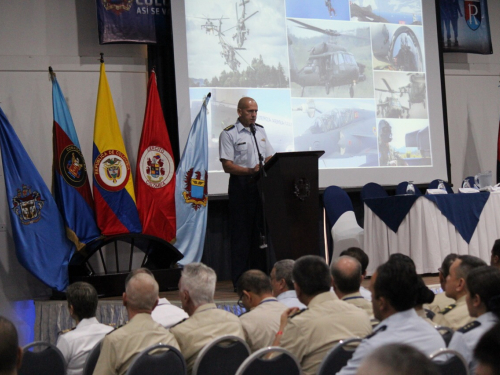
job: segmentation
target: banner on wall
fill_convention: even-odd
[[[163,44],[166,37],[166,27],[165,18],[167,14],[166,0],[149,0],[144,1],[126,0],[96,0],[99,37],[99,44],[118,43],[144,43]]]
[[[443,52],[455,52],[485,54],[493,54],[488,13],[487,0],[438,0],[439,4],[441,23],[441,41],[443,48]]]

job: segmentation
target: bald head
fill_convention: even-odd
[[[362,276],[362,270],[361,263],[355,258],[348,256],[342,256],[331,263],[331,270],[335,292],[344,295],[358,292],[361,284]]]
[[[245,127],[249,127],[251,124],[255,124],[257,118],[258,106],[256,102],[253,98],[248,97],[244,97],[239,100],[237,110],[239,118],[240,123]]]
[[[151,312],[154,308],[158,300],[159,286],[155,279],[147,273],[138,273],[131,277],[127,284],[124,296],[124,302],[126,299],[126,305],[128,309],[135,310],[139,310],[143,312]]]
[[[243,97],[239,100],[238,105],[238,109],[244,109],[248,107],[248,106],[252,104],[256,104],[256,102],[253,98],[249,97]]]

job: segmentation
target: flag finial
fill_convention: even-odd
[[[105,53],[100,53],[100,63],[104,63],[104,56],[103,58],[104,54]]]
[[[51,66],[50,65],[48,69],[49,71],[49,79],[53,82],[56,76],[56,75]]]

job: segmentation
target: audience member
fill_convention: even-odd
[[[246,340],[252,352],[271,345],[279,328],[281,315],[288,307],[281,303],[272,295],[272,289],[269,277],[263,272],[259,270],[249,270],[242,274],[237,283],[237,292],[247,312],[240,316],[240,321],[242,325]]]
[[[370,317],[373,315],[372,304],[362,296],[359,291],[362,279],[362,270],[360,262],[355,258],[348,256],[341,256],[333,261],[330,266],[333,279],[333,288],[336,295],[342,300],[364,310]]]
[[[457,254],[451,253],[446,256],[443,261],[440,268],[438,269],[439,273],[439,279],[442,291],[435,295],[434,301],[432,303],[425,306],[424,307],[434,312],[434,313],[438,313],[443,310],[448,306],[454,303],[455,300],[446,296],[445,291],[445,286],[447,277],[449,274],[451,264],[455,261],[458,256]]]
[[[471,270],[466,279],[466,286],[467,292],[466,301],[468,310],[470,316],[477,319],[459,329],[455,332],[448,348],[456,350],[462,354],[468,363],[472,374],[475,366],[473,359],[473,351],[477,343],[482,335],[496,324],[498,323],[500,315],[500,269],[489,266],[482,266]]]
[[[373,351],[362,363],[356,375],[440,375],[436,367],[428,357],[410,345],[396,343],[381,346]]]
[[[475,375],[496,375],[500,374],[500,324],[497,324],[481,337],[474,350],[474,357],[477,363],[475,371]]]
[[[416,305],[414,308],[418,316],[419,316],[433,326],[435,325],[432,320],[435,315],[434,311],[424,309],[423,305],[432,303],[435,297],[434,292],[427,287],[424,282],[421,276],[418,274],[417,290]]]
[[[188,368],[190,374],[195,361],[200,350],[214,339],[224,335],[235,335],[245,340],[244,334],[239,318],[235,315],[222,309],[218,309],[214,302],[214,296],[217,277],[214,270],[207,266],[201,263],[192,263],[184,266],[181,278],[179,282],[179,294],[183,309],[187,312],[189,318],[172,327],[170,330],[174,335],[179,343],[180,349],[186,361]]]
[[[278,301],[290,308],[295,307],[302,309],[307,308],[297,298],[292,279],[292,272],[295,261],[291,259],[284,259],[275,263],[270,275],[273,295],[277,298]]]
[[[114,329],[107,325],[99,323],[95,317],[98,303],[98,297],[97,292],[91,284],[84,282],[76,282],[67,287],[66,294],[70,316],[75,320],[76,327],[66,333],[60,335],[57,342],[57,346],[63,354],[67,364],[67,375],[78,375],[82,374],[86,360],[90,352],[99,341],[108,333]]]
[[[490,259],[491,266],[493,266],[497,268],[500,268],[500,239],[497,239],[494,244],[491,251],[491,261]]]
[[[362,269],[362,276],[364,280],[366,278],[368,263],[369,265],[369,258],[367,254],[361,249],[357,247],[351,247],[341,252],[340,257],[345,255],[350,256],[356,259],[361,263]],[[371,292],[367,289],[362,286],[361,285],[360,290],[361,295],[366,299],[371,302]]]
[[[438,331],[418,316],[414,309],[416,302],[418,278],[414,267],[408,262],[394,258],[379,267],[370,280],[370,287],[372,294],[372,301],[374,316],[381,321],[372,335],[368,336],[360,343],[353,356],[339,373],[340,375],[355,374],[364,359],[376,349],[386,344],[401,343],[411,345],[425,354],[429,355],[438,349],[446,347],[444,341]]]
[[[143,350],[152,345],[161,343],[167,344],[179,349],[177,341],[171,333],[151,318],[151,313],[158,303],[158,284],[153,277],[145,273],[138,273],[129,278],[123,297],[123,303],[127,310],[129,322],[105,336],[101,348],[101,352],[94,371],[94,375],[106,375],[117,374],[121,375],[126,373],[134,357]]]
[[[298,358],[304,374],[309,375],[316,374],[319,366],[327,352],[331,348],[341,340],[355,336],[364,337],[372,331],[369,317],[363,310],[338,299],[330,290],[332,279],[328,265],[321,257],[308,255],[300,258],[294,263],[293,274],[294,286],[300,301],[305,304],[308,308],[294,315],[299,310],[295,308],[289,309],[282,314],[280,329],[276,335],[273,345],[280,346],[288,350]]]
[[[462,255],[457,257],[450,267],[449,273],[446,279],[445,290],[446,296],[455,300],[456,302],[450,305],[435,315],[433,320],[436,324],[449,327],[456,330],[467,324],[474,320],[469,314],[466,303],[466,278],[469,272],[474,268],[486,265],[486,263],[477,257],[469,255]]]
[[[23,352],[18,343],[18,336],[16,328],[12,322],[1,315],[0,318],[0,375],[16,375],[18,370],[21,366]]]

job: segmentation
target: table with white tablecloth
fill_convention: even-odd
[[[478,193],[489,195],[467,194],[461,194],[460,205],[450,207],[456,211],[453,221],[460,221],[460,215],[466,218],[470,215],[468,203],[482,197],[485,202],[480,210],[476,211],[477,225],[469,225],[470,235],[468,236],[458,231],[456,226],[444,215],[436,203],[423,196],[413,199],[410,208],[400,223],[392,224],[392,229],[381,218],[385,214],[385,218],[390,216],[394,207],[399,207],[412,198],[397,196],[378,198],[369,202],[372,207],[374,202],[379,205],[378,215],[368,206],[366,200],[364,207],[364,249],[370,260],[368,271],[369,275],[373,274],[377,267],[388,260],[389,256],[394,253],[400,253],[410,256],[416,264],[417,273],[437,273],[445,256],[451,253],[475,255],[489,264],[491,249],[496,239],[500,238],[500,193]],[[447,202],[458,199],[451,195],[439,197],[440,202]],[[387,208],[384,213],[383,206]]]

